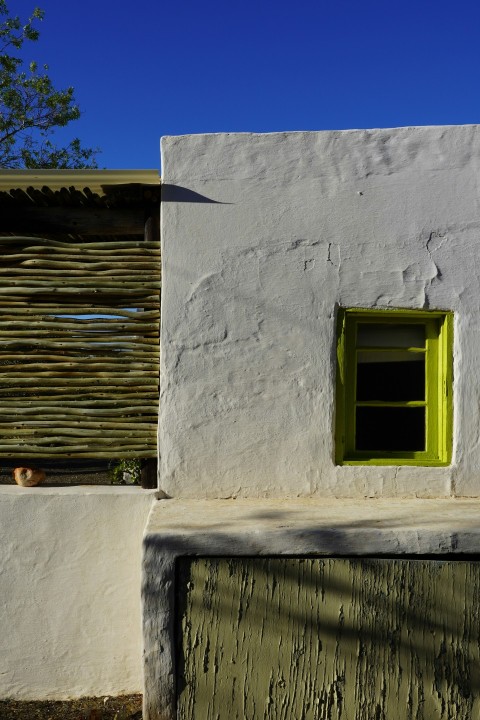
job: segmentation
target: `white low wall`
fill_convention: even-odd
[[[0,492],[1,561],[0,566],[0,698],[33,699],[62,699],[85,696],[116,695],[143,691],[140,594],[141,548],[142,535],[155,492],[129,487],[103,487],[21,488],[14,486],[1,486]]]

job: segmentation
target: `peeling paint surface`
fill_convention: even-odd
[[[197,669],[180,670],[179,641],[182,636],[178,623],[192,612],[213,639],[215,630],[210,617],[199,618],[204,612],[204,579],[197,583],[188,578],[180,583],[179,566],[190,558],[206,557],[235,559],[241,563],[242,558],[356,558],[369,557],[430,556],[442,561],[446,555],[452,567],[463,567],[467,557],[473,567],[480,556],[480,503],[478,499],[343,499],[310,497],[300,498],[213,500],[171,499],[155,503],[150,514],[144,538],[142,595],[144,639],[144,700],[143,717],[147,720],[177,720],[176,696],[180,671],[191,682],[194,673],[200,683],[213,682],[213,676],[204,679]],[[472,618],[477,617],[478,593],[472,584],[477,582],[473,571],[468,583],[452,574],[452,584],[438,591],[432,574],[433,607],[438,596],[440,613],[455,591],[452,610],[472,598]],[[401,588],[395,589],[400,574],[395,569],[393,575],[388,575],[388,596],[380,592],[369,600],[369,613],[377,603],[379,613],[390,612],[393,601],[419,609],[421,601]],[[222,630],[243,644],[249,636],[255,652],[259,653],[264,643],[254,639],[261,617],[246,613],[243,602],[241,615],[249,620]],[[236,617],[232,598],[239,596],[233,580],[233,587],[216,584],[215,595],[205,601],[223,612],[222,619]],[[310,583],[306,575],[304,589],[299,574],[295,592],[307,609],[314,607],[319,597],[305,595]],[[272,600],[268,594],[255,596],[256,607],[265,612],[266,603],[271,601],[271,612],[278,612],[281,587]],[[185,619],[185,634],[190,633],[187,643],[193,654],[186,663],[198,663],[203,656]],[[259,665],[253,661],[246,671],[254,684]],[[358,576],[350,573],[350,583],[358,582]],[[353,602],[349,589],[342,596]],[[383,613],[379,622],[390,622]],[[292,599],[293,617],[297,613]],[[196,704],[191,697],[184,702]],[[287,604],[281,612],[289,613]],[[430,648],[428,632],[425,641]],[[219,672],[228,672],[223,665]],[[237,580],[242,574],[235,570]]]
[[[208,498],[296,496],[349,497],[479,495],[480,443],[480,309],[478,169],[480,165],[480,127],[460,126],[333,132],[205,135],[163,138],[163,169],[169,197],[162,210],[162,255],[163,259],[161,416],[160,421],[161,487],[167,496]],[[334,464],[335,354],[335,318],[338,307],[437,309],[454,311],[454,452],[452,466],[444,468],[342,467]],[[191,192],[187,203],[184,188]]]
[[[480,588],[480,564],[476,562],[403,560],[197,558],[181,560],[178,578],[178,720],[432,720],[468,720],[480,716],[480,613],[478,599]]]

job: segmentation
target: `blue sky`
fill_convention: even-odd
[[[240,3],[224,1],[102,0],[9,0],[9,9],[25,18],[36,3],[46,11],[39,42],[25,45],[27,59],[47,63],[57,86],[73,85],[84,115],[62,132],[66,140],[78,135],[84,144],[102,147],[99,166],[110,168],[159,168],[159,138],[163,135],[232,131],[265,132],[472,123],[480,122],[480,5],[479,1],[378,0],[305,0],[272,2],[244,0]]]

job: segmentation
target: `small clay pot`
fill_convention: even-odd
[[[32,487],[37,485],[44,481],[46,477],[45,473],[43,470],[35,468],[18,467],[13,470],[13,476],[17,485],[24,487]]]

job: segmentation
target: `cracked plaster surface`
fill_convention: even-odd
[[[362,131],[190,136],[164,139],[164,183],[186,187],[211,202],[165,203],[162,212],[164,283],[162,303],[162,381],[160,438],[162,491],[178,497],[221,497],[295,495],[354,496],[418,496],[479,495],[480,482],[480,323],[478,176],[480,129],[475,126]],[[335,318],[338,307],[443,309],[455,312],[454,391],[454,460],[449,468],[393,467],[339,467],[334,465],[335,349]]]

